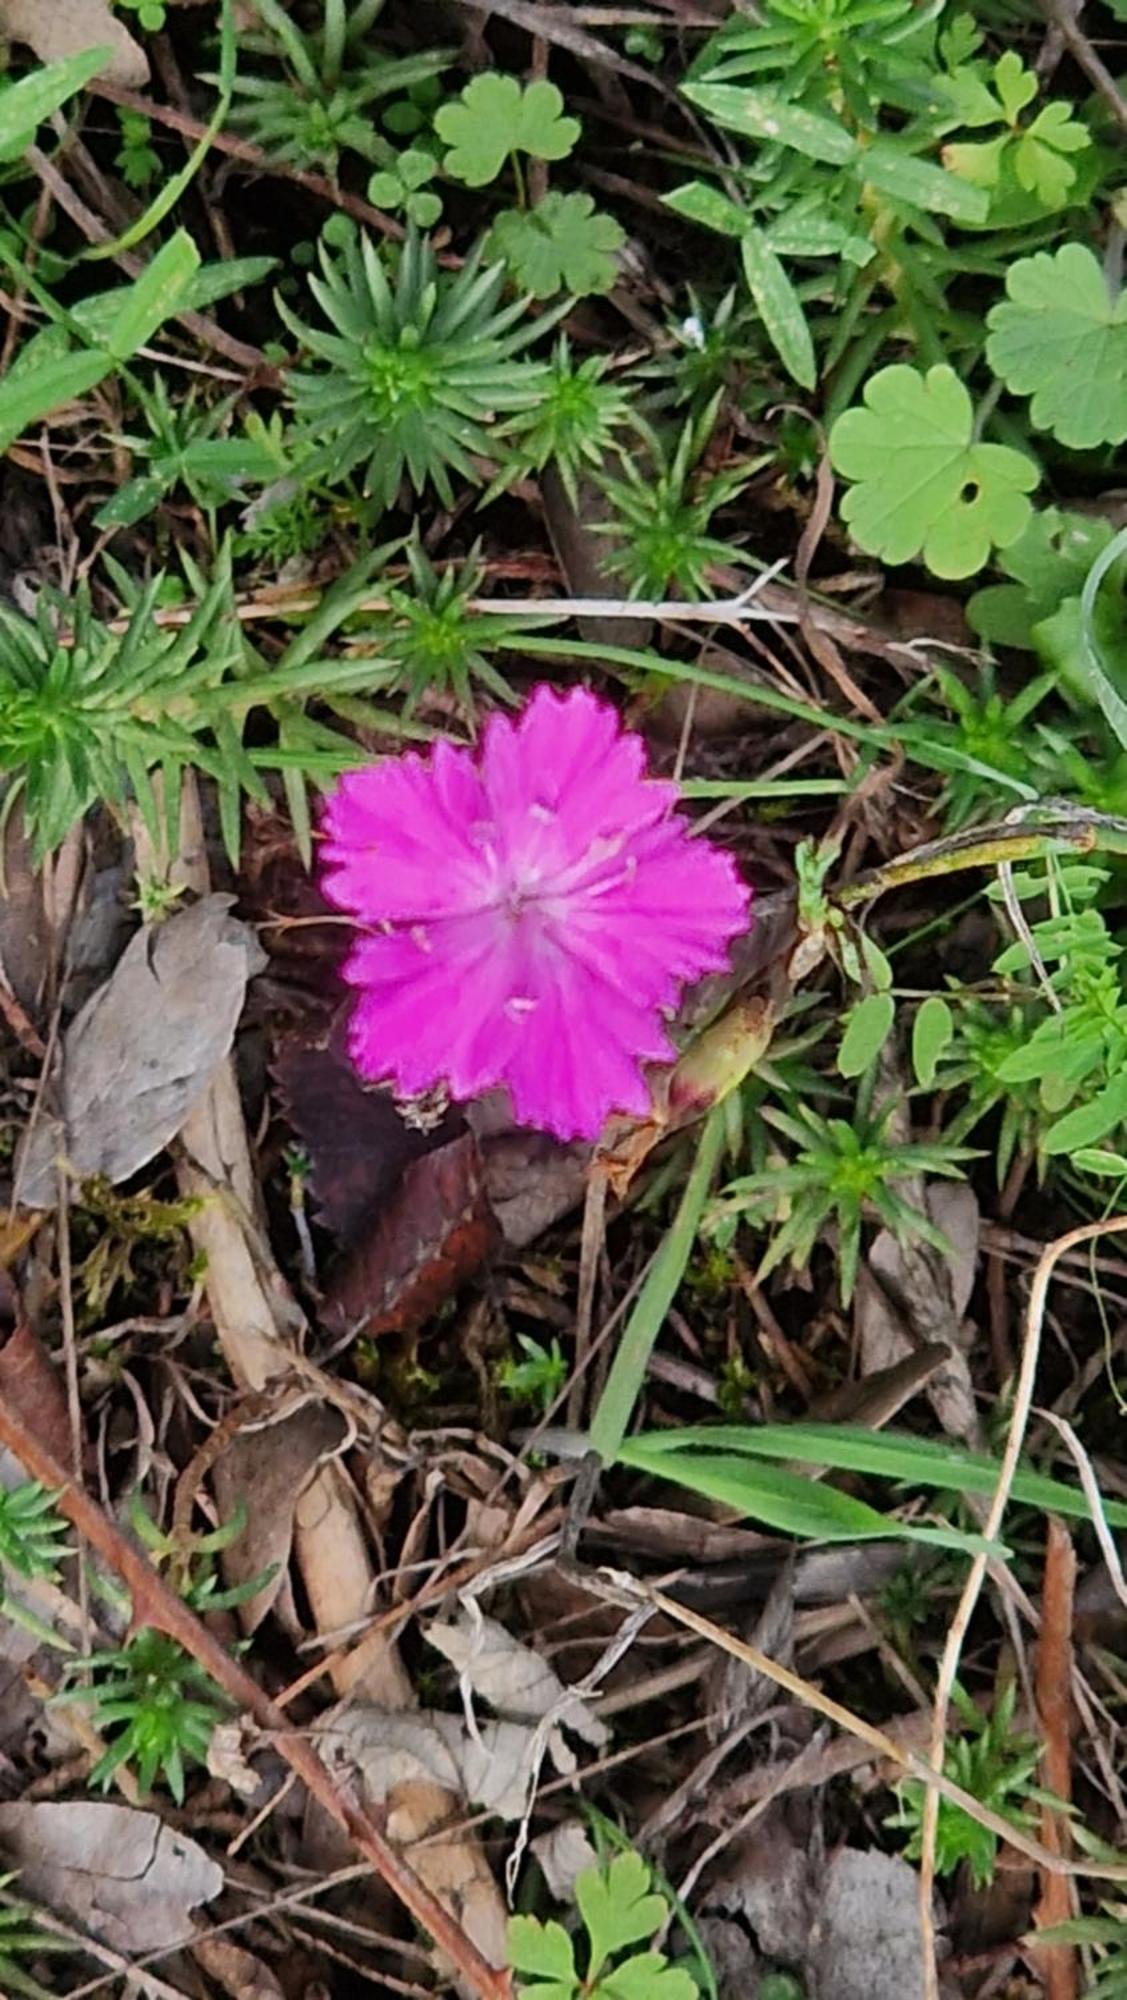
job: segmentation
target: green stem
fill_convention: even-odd
[[[605,1465],[612,1464],[624,1439],[644,1380],[649,1357],[684,1274],[696,1237],[699,1223],[723,1145],[725,1129],[725,1108],[722,1102],[713,1107],[703,1125],[694,1164],[673,1221],[654,1258],[623,1333],[591,1425],[590,1445]]]
[[[978,829],[910,851],[833,892],[831,900],[839,910],[852,910],[869,904],[891,889],[973,868],[999,866],[1069,851],[1084,854],[1099,851],[1117,854],[1127,853],[1127,820],[1078,808],[1033,807],[1010,824]]]

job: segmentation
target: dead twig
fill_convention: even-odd
[[[92,243],[102,244],[109,241],[111,233],[106,224],[75,192],[53,162],[35,146],[29,146],[23,156],[54,200]],[[189,310],[176,315],[180,322],[207,346],[264,380],[276,380],[278,372],[262,351],[229,334],[207,315]],[[130,252],[115,253],[114,261],[130,278],[136,277],[145,266],[145,260]]]
[[[1049,1517],[1041,1611],[1041,1635],[1037,1651],[1036,1699],[1044,1740],[1040,1781],[1066,1805],[1071,1793],[1071,1736],[1073,1720],[1071,1689],[1073,1662],[1072,1632],[1077,1559],[1067,1528],[1057,1517]],[[1040,1947],[1037,1954],[1047,2000],[1076,2000],[1078,1989],[1078,1965],[1075,1945],[1054,1944]],[[1039,1930],[1066,1920],[1074,1914],[1074,1897],[1070,1883],[1059,1874],[1042,1871],[1040,1898],[1034,1914]],[[1041,1809],[1041,1838],[1052,1851],[1064,1853],[1068,1845],[1067,1815],[1046,1805]]]
[[[481,2000],[512,2000],[509,1972],[492,1967],[367,1814],[344,1795],[309,1740],[293,1729],[286,1716],[237,1662],[230,1657],[193,1611],[166,1586],[161,1577],[7,1405],[0,1404],[0,1442],[15,1455],[30,1476],[55,1494],[57,1506],[84,1540],[109,1564],[131,1592],[133,1624],[159,1630],[182,1646],[241,1711],[247,1711],[317,1802],[346,1831],[356,1847],[457,1970],[469,1990]]]
[[[359,196],[342,189],[322,175],[273,160],[256,145],[221,130],[210,137],[211,150],[229,156],[256,174],[288,180],[392,239],[402,240],[406,232],[398,222]],[[207,130],[204,122],[173,106],[157,103],[144,94],[108,83],[105,79],[96,79],[88,86],[91,92],[197,142]],[[461,258],[445,257],[441,261],[461,265]]]
[[[989,1543],[998,1538],[1024,1441],[1034,1391],[1048,1291],[1057,1262],[1067,1252],[1102,1235],[1127,1232],[1127,1215],[1078,1227],[1057,1238],[1044,1249],[1034,1273],[1027,1312],[1024,1345],[1007,1438],[995,1491],[981,1532]],[[938,1808],[949,1704],[965,1637],[978,1601],[990,1559],[985,1553],[975,1557],[949,1630],[937,1681],[929,1757],[931,1774],[923,1812],[921,1833],[920,1906],[925,1940],[932,1939],[931,1908],[935,1871]],[[933,1950],[924,1956],[927,2000],[938,2000],[939,1989]],[[1059,1871],[1068,1865],[1039,1844],[1038,1864]],[[1004,1833],[1011,1845],[1020,1845],[1011,1826]]]
[[[910,1744],[863,1718],[826,1695],[820,1688],[707,1618],[660,1591],[616,1572],[575,1569],[571,1574],[589,1590],[618,1604],[632,1604],[642,1597],[675,1622],[704,1637],[864,1743],[883,1760],[959,1808],[1042,1869],[1070,1877],[1127,1882],[1127,1863],[1079,1862],[1052,1852],[1040,1841],[982,1803],[915,1752]]]
[[[1127,131],[1127,104],[1115,79],[1108,70],[1079,25],[1079,0],[1042,0],[1042,12],[1050,29],[1058,36],[1105,102],[1122,130]]]

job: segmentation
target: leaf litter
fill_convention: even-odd
[[[217,1897],[223,1888],[223,1869],[196,1841],[167,1827],[158,1814],[108,1802],[88,1800],[63,1803],[46,1801],[0,1804],[0,1841],[20,1872],[21,1887],[31,1897],[67,1914],[118,1951],[138,1955],[187,1942],[194,1934],[194,1911]]]
[[[92,574],[107,646],[126,627],[136,575],[156,578],[141,634],[174,632],[215,574],[220,516],[236,537],[218,705],[188,753],[212,659],[193,662],[157,718],[142,676],[117,708],[131,779],[35,869],[6,798],[0,945],[4,1193],[0,1531],[1,1849],[25,1893],[129,1959],[190,1944],[195,1962],[119,1972],[262,2000],[371,1987],[510,1998],[506,1961],[532,1937],[553,1997],[801,1993],[804,1999],[1080,1990],[1075,1939],[1025,1940],[1032,1898],[1054,1922],[1073,1908],[1076,1845],[1062,1804],[1036,1797],[1037,1866],[985,1913],[963,1870],[946,1870],[937,1956],[873,1744],[922,1745],[980,1460],[954,1495],[885,1480],[866,1441],[884,1427],[899,1480],[935,1436],[979,1447],[1008,1407],[1007,1335],[1041,1243],[1123,1174],[1113,886],[1091,887],[1104,842],[1118,852],[1122,558],[1106,482],[1125,398],[1111,138],[1125,107],[1079,16],[999,42],[986,5],[924,21],[891,0],[888,38],[846,28],[825,62],[819,22],[765,0],[762,21],[604,22],[508,0],[448,53],[398,23],[391,49],[365,0],[297,8],[0,1],[17,71],[107,48],[101,86],[4,154],[27,199],[9,241],[11,465],[46,498],[8,595],[27,628],[44,583]],[[1084,1620],[1099,1597],[1015,1484],[1023,1509],[975,1621],[947,1770],[990,1800],[1039,1716],[1054,1789],[1110,1852],[1123,1837],[1116,1683]],[[98,1708],[46,1707],[60,1653],[148,1634],[175,1640],[238,1694],[188,1774],[183,1813],[118,1769],[123,1804],[87,1798]],[[28,814],[88,770],[100,696],[136,654],[75,663],[65,608],[43,596],[25,684],[5,662],[0,734],[30,705]],[[1063,1264],[1037,1393],[1084,1424],[1100,1489],[1117,1493],[1115,1261]],[[182,219],[199,253],[190,313],[106,373],[99,325],[54,308],[67,255],[176,256]],[[734,1446],[718,1485],[698,1471],[675,1510],[653,1472],[682,1432],[798,1421],[848,1427],[849,1457],[772,1474]],[[755,889],[756,923],[717,955],[653,939],[645,864],[674,823],[702,932],[710,869]],[[434,437],[390,403],[326,444],[343,350],[368,396],[387,361],[387,297],[443,389]],[[1104,951],[1099,1089],[1059,1062],[1014,1081],[1054,1033],[1051,991]],[[108,1216],[93,1177],[183,1213],[190,1259],[139,1235],[105,1305],[86,1278]],[[42,1451],[80,1547],[34,1561],[18,1538],[22,1451]],[[840,1180],[797,1265],[765,1256],[832,1155]],[[619,793],[594,748],[569,761],[566,717],[582,713],[637,764]],[[188,757],[179,853],[156,855],[147,788],[177,785]],[[743,1634],[770,1671],[693,1640],[677,1619],[691,1607]],[[871,1156],[833,1154],[834,1128],[904,1147],[905,1171],[866,1185]],[[329,838],[353,872],[347,935],[316,885]],[[1014,1718],[1003,1774],[975,1766],[975,1715]],[[855,1186],[862,1252],[851,1310],[834,1277]],[[707,1123],[713,1153],[690,1228],[669,1227]],[[62,383],[56,405],[20,416],[21,369],[38,358]],[[526,747],[475,817],[466,787],[519,739]],[[569,958],[569,1006],[557,1009],[534,924]],[[961,917],[968,855],[1007,891]],[[505,275],[456,279],[479,225]],[[728,1184],[750,1168],[771,1202],[739,1214]],[[1045,1129],[1087,1132],[1064,1182]],[[430,787],[379,826],[364,817],[401,784]],[[302,303],[324,219],[319,304],[331,332]],[[630,1434],[618,1465],[592,1465],[594,1435]],[[273,365],[277,309],[307,355]],[[952,1119],[966,1179],[939,1180]],[[846,1541],[794,1551],[800,1519]],[[1119,1],[1091,15],[1113,52]],[[400,225],[441,218],[427,252]],[[339,983],[346,951],[368,1028]],[[521,1862],[517,1930],[502,1888]],[[549,375],[575,401],[539,408]],[[528,716],[555,722],[531,756]]]
[[[110,978],[87,1002],[63,1037],[59,1119],[48,1117],[30,1136],[16,1171],[22,1201],[31,1208],[54,1205],[58,1163],[80,1180],[103,1175],[113,1186],[129,1178],[172,1142],[203,1095],[232,1044],[245,999],[247,982],[265,961],[254,935],[231,915],[233,897],[216,894],[174,913],[154,930],[136,932]]]

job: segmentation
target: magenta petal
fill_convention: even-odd
[[[595,1138],[611,1111],[645,1113],[649,1100],[643,1065],[675,1056],[664,1022],[685,983],[726,964],[730,942],[749,922],[750,895],[729,856],[690,835],[673,786],[648,779],[642,740],[621,728],[615,711],[581,688],[562,693],[542,686],[517,719],[495,715],[486,727],[481,758],[441,743],[425,759],[414,752],[345,776],[325,807],[325,892],[372,933],[356,942],[345,975],[359,991],[351,1028],[353,1057],[363,1073],[410,1096],[444,1082],[457,1100],[507,1086],[519,1119],[566,1138]]]
[[[414,753],[345,774],[328,803],[324,817],[324,891],[331,901],[361,918],[409,922],[444,912],[474,907],[489,893],[490,869],[480,838],[488,820],[488,804],[470,753],[442,743],[428,763]]]
[[[515,977],[511,951],[502,939],[491,939],[476,920],[462,918],[366,940],[357,945],[345,967],[345,976],[362,994],[352,1019],[350,1041],[353,1058],[362,1073],[375,1081],[391,1079],[402,1096],[414,1095],[444,1080],[454,1097],[464,1101],[502,1082],[519,1026],[506,1012]]]

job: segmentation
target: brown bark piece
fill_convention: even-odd
[[[1040,1637],[1037,1653],[1036,1696],[1044,1739],[1040,1776],[1043,1786],[1067,1804],[1071,1794],[1071,1771],[1073,1628],[1076,1556],[1068,1529],[1057,1517],[1048,1517]],[[1039,1947],[1036,1954],[1048,2000],[1077,2000],[1079,1967],[1075,1946],[1057,1944]],[[1033,1914],[1038,1930],[1066,1921],[1073,1915],[1073,1886],[1068,1877],[1041,1870],[1041,1896]],[[1065,1855],[1069,1847],[1067,1818],[1046,1805],[1041,1812],[1041,1839],[1051,1853]]]

